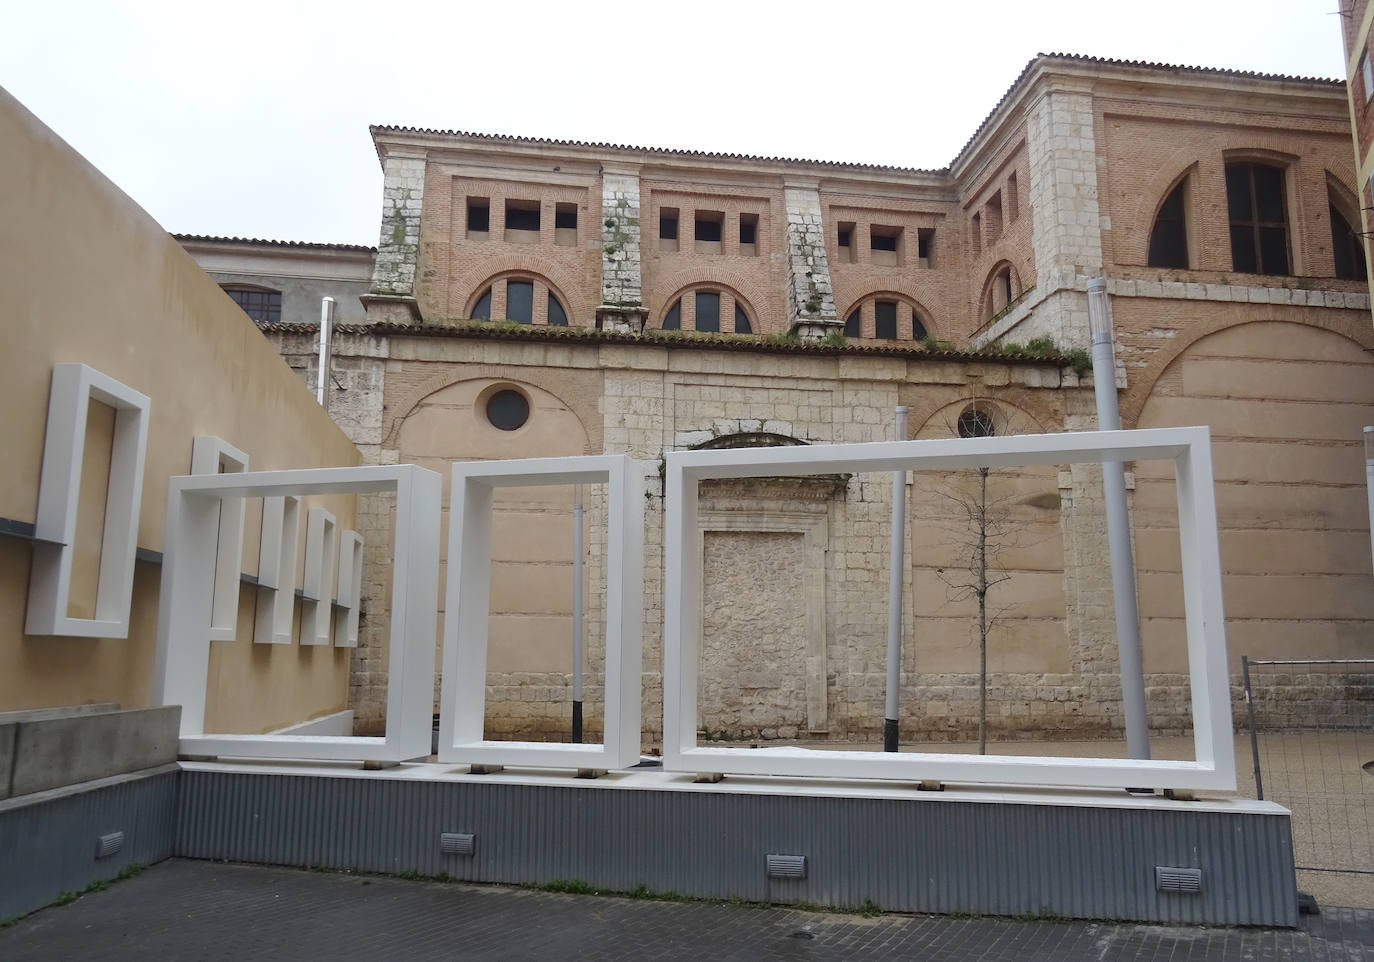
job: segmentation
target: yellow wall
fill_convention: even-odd
[[[253,324],[155,221],[7,93],[0,89],[0,321],[4,334],[4,376],[0,378],[0,517],[32,523],[35,519],[51,370],[56,362],[83,362],[151,397],[152,407],[138,537],[140,547],[162,550],[167,478],[189,472],[192,441],[196,435],[217,435],[249,453],[254,469],[355,465],[359,454]],[[136,568],[130,636],[126,640],[29,637],[23,635],[30,548],[24,541],[0,537],[0,711],[112,700],[131,707],[148,704],[154,647],[159,568],[142,562]],[[224,731],[261,731],[346,707],[348,650],[252,645],[252,590],[245,591],[238,641],[213,646],[207,727]],[[259,512],[251,501],[245,531],[247,570],[255,571]],[[353,499],[318,499],[335,512],[341,529],[354,526]],[[87,450],[97,453],[109,436],[96,423],[88,433]],[[78,588],[96,560],[86,551],[75,575]],[[100,526],[79,519],[79,538]],[[89,592],[82,589],[72,603],[74,615]]]

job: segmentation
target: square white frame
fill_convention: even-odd
[[[338,611],[335,620],[333,642],[335,647],[357,647],[359,639],[359,626],[364,540],[358,532],[346,529],[340,536],[336,598]]]
[[[1236,783],[1210,440],[1206,426],[1139,430],[746,449],[669,452],[666,456],[665,562],[664,770],[755,775],[817,776],[1108,788],[1147,787],[1234,790]],[[709,479],[1121,461],[1152,458],[1173,460],[1176,472],[1185,613],[1196,760],[1191,762],[1092,758],[985,756],[782,748],[752,750],[697,746],[697,673],[701,636],[700,602],[703,576],[697,557],[699,481]]]
[[[32,563],[26,609],[25,634],[127,639],[129,623],[151,399],[147,396],[80,362],[53,366],[36,516]],[[86,428],[90,401],[98,401],[116,409],[105,507],[94,619],[73,618],[68,615]]]
[[[233,475],[174,477],[169,481],[165,551],[162,575],[152,702],[182,705],[179,752],[194,755],[399,762],[428,756],[431,744],[442,483],[437,473],[412,465],[268,471]],[[204,632],[211,606],[218,506],[221,499],[385,492],[396,492],[386,727],[384,737],[221,734],[204,732],[210,644]]]
[[[316,507],[309,510],[307,517],[305,558],[302,592],[303,599],[300,638],[301,645],[331,645],[332,589],[336,578],[331,577],[330,566],[335,560],[338,531],[335,516],[323,508]]]
[[[301,498],[293,495],[263,498],[259,557],[258,590],[253,641],[259,644],[290,644],[294,640],[295,584],[300,526]]]
[[[221,504],[215,575],[215,585],[209,636],[212,641],[232,641],[236,639],[240,597],[245,511],[245,500],[234,499]],[[190,474],[197,475],[229,474],[246,472],[250,465],[250,458],[245,452],[215,436],[199,436],[194,439]]]
[[[645,465],[621,454],[458,463],[452,464],[445,628],[438,758],[440,762],[491,764],[518,767],[589,768],[627,768],[640,762]],[[497,741],[484,739],[491,568],[492,507],[495,488],[576,484],[607,484],[607,514],[604,735],[602,744]]]

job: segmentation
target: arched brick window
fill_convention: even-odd
[[[1188,177],[1177,183],[1164,200],[1157,213],[1151,231],[1147,259],[1148,266],[1164,268],[1185,269],[1189,268],[1189,255],[1187,233],[1187,204],[1189,188]]]
[[[704,285],[683,292],[673,300],[664,313],[659,326],[664,330],[692,330],[705,333],[754,333],[754,326],[751,320],[751,311],[738,295],[726,288]]]
[[[468,316],[472,320],[504,320],[533,325],[568,326],[569,317],[563,301],[546,280],[536,275],[517,274],[499,276],[483,287],[472,303]]]
[[[990,321],[1011,305],[1022,292],[1021,282],[1014,265],[1007,261],[1001,261],[992,268],[984,285],[981,316],[984,322]]]
[[[847,337],[854,338],[884,340],[918,340],[926,337],[929,331],[926,312],[910,298],[900,294],[888,292],[880,292],[867,296],[852,306],[846,316],[844,332]]]

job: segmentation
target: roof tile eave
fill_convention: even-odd
[[[296,249],[329,250],[376,254],[378,248],[362,245],[256,238],[178,233],[172,233],[171,237],[180,243],[226,243],[253,246]]]

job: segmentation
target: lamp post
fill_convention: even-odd
[[[1150,753],[1134,567],[1123,462],[1111,461],[1102,463],[1105,506],[1128,755],[1133,759],[1149,759]],[[1087,295],[1092,344],[1092,362],[1099,430],[1120,430],[1120,421],[1116,392],[1112,318],[1105,277],[1088,280]]]
[[[897,752],[899,744],[899,712],[904,546],[904,528],[906,492],[906,471],[893,471],[892,517],[890,559],[889,599],[884,737],[884,752]],[[895,441],[906,440],[908,407],[898,405],[895,409]]]

